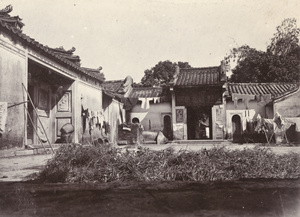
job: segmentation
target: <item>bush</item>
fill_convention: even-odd
[[[113,147],[106,145],[96,147],[92,146],[74,146],[70,145],[60,147],[53,158],[47,163],[46,168],[39,174],[39,179],[44,182],[103,182],[126,181],[139,181],[143,182],[152,181],[200,181],[204,182],[211,181],[240,179],[243,178],[300,178],[300,158],[299,154],[292,153],[283,155],[277,155],[268,148],[261,148],[238,150],[229,150],[224,147],[220,148],[203,149],[194,152],[186,151],[182,151],[176,152],[171,148],[159,151],[155,151],[140,147],[137,151],[130,151]]]

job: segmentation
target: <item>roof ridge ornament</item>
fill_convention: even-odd
[[[72,49],[67,50],[62,46],[60,46],[56,48],[49,48],[51,49],[55,52],[59,52],[64,53],[73,54],[76,50],[76,48],[74,47],[70,48]]]
[[[23,27],[25,24],[21,21],[22,19],[18,16],[10,16],[9,14],[13,9],[14,8],[10,5],[9,5],[4,8],[5,9],[0,10],[0,21],[2,21],[2,22],[16,30],[21,32]]]
[[[8,13],[10,13],[13,9],[14,8],[10,5],[9,5],[4,8],[5,9],[0,10],[0,15],[5,15],[9,16]]]

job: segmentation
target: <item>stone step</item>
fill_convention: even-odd
[[[231,143],[225,140],[174,140],[169,142],[172,144],[193,144],[197,145],[206,144],[217,144],[219,145],[224,143],[224,145],[228,143],[229,144]]]

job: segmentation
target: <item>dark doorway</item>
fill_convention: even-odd
[[[132,123],[136,124],[140,123],[139,119],[135,117],[135,118],[132,119]]]
[[[232,118],[232,128],[233,138],[233,142],[237,142],[241,140],[242,130],[241,119],[239,115],[234,115]]]
[[[188,139],[191,140],[199,140],[212,139],[212,132],[211,111],[211,107],[188,107],[187,110],[187,127]]]
[[[27,144],[29,145],[33,144],[34,140],[34,128],[35,124],[34,119],[35,121],[33,107],[31,103],[29,103],[31,102],[27,103]],[[34,93],[34,86],[30,85],[28,87],[28,92],[30,96],[30,97],[33,101],[35,96]]]
[[[171,117],[169,115],[165,115],[163,119],[164,126],[163,130],[163,134],[170,140],[174,139],[173,138],[171,123]]]

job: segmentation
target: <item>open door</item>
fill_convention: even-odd
[[[41,86],[43,87],[38,87],[36,88],[37,102],[38,104],[36,108],[38,117],[41,121],[36,121],[37,123],[37,132],[42,142],[46,143],[47,141],[47,137],[50,138],[50,127],[51,119],[50,115],[51,107],[51,92],[49,86]]]
[[[31,123],[35,120],[34,115],[34,109],[31,103],[27,103],[27,107],[28,111],[27,116],[27,144],[30,145],[34,144],[34,137],[35,133],[34,129],[35,127],[35,123]],[[33,98],[34,100],[34,86],[30,85],[28,87],[28,93],[32,100]]]
[[[164,126],[163,129],[163,133],[169,140],[173,140],[172,124],[171,121],[171,114],[169,115],[165,115],[163,118],[163,122]]]
[[[60,130],[63,125],[67,123],[72,123],[73,115],[72,107],[73,99],[72,88],[74,80],[66,77],[57,72],[52,71],[46,67],[31,60],[28,61],[28,93],[33,102],[34,107],[28,102],[28,113],[29,111],[27,127],[27,144],[39,144],[39,138],[46,143],[48,138],[50,143],[60,142],[61,133]],[[33,125],[31,122],[30,117],[32,119]]]
[[[212,120],[211,107],[189,107],[188,106],[187,111],[188,139],[189,140],[203,140],[212,139]]]
[[[61,139],[61,134],[60,129],[61,131],[62,126],[68,123],[73,124],[72,119],[72,114],[73,110],[72,106],[73,102],[72,92],[72,88],[71,84],[67,85],[63,85],[59,86],[55,91],[54,89],[55,95],[55,102],[54,115],[53,120],[54,118],[54,133],[55,131],[54,137],[55,143],[59,143],[63,142],[62,137]]]
[[[28,93],[33,103],[32,106],[31,102],[27,103],[28,114],[27,131],[27,144],[32,145],[39,144],[39,141],[46,143],[49,138],[51,131],[50,132],[51,120],[50,114],[51,108],[51,93],[50,89],[48,85],[43,84],[39,86],[35,85],[28,85]]]
[[[232,118],[232,126],[233,138],[233,142],[237,142],[241,141],[242,132],[242,128],[241,119],[239,115],[234,115]]]

